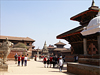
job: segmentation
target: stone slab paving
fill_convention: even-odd
[[[17,66],[17,63],[16,65],[14,61],[7,61],[8,67],[8,72],[0,72],[0,75],[73,75],[75,74],[67,73],[67,69],[66,66],[68,65],[65,64],[63,69],[62,72],[61,71],[60,73],[58,68],[44,68],[44,65],[42,61],[40,60],[37,61],[31,60],[29,62],[28,60],[28,65],[26,66]]]

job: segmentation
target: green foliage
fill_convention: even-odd
[[[19,43],[14,46],[16,48],[26,48],[27,50],[27,46],[23,43]]]
[[[25,53],[27,52],[23,52],[23,55],[27,54]]]

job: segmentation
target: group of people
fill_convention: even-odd
[[[48,57],[50,56],[46,57],[46,55],[43,60],[45,69],[46,68],[46,64],[48,69],[50,63],[50,69],[53,63],[53,69],[55,66],[59,67],[59,70],[62,71],[63,66],[65,59],[64,61],[64,57],[63,59],[62,56],[57,57],[57,54],[56,56],[52,56]]]
[[[17,54],[13,57],[15,57],[15,63],[16,65],[18,60],[18,66],[20,66],[20,63],[21,63],[22,67],[24,63],[25,66],[27,66],[27,58],[28,60],[27,55],[24,56],[23,54],[21,58],[19,54],[18,56]],[[21,62],[20,62],[20,61],[21,61]]]

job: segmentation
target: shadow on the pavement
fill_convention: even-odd
[[[54,69],[59,69],[59,67],[54,67]],[[53,68],[53,67],[52,66],[52,68]]]
[[[42,61],[36,61],[39,62],[44,62]]]
[[[62,70],[67,70],[67,67],[63,67]],[[59,69],[59,67],[54,67],[54,69]],[[52,68],[53,68],[53,67],[52,66]]]
[[[62,72],[68,75],[76,75],[71,73],[70,73],[66,71],[67,72]]]
[[[67,67],[63,67],[62,70],[67,70]]]
[[[66,71],[66,72],[61,71],[63,72],[60,73],[64,73],[68,75],[74,75],[76,74],[72,74]],[[48,71],[51,72],[60,72],[58,71]]]
[[[10,67],[28,67],[26,66],[20,66],[14,65],[10,65]]]

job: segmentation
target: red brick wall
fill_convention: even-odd
[[[22,56],[24,52],[22,51],[11,51],[8,56],[7,58],[10,59],[14,59],[15,54],[18,53],[16,54]],[[28,53],[26,52],[25,52],[26,54]]]

